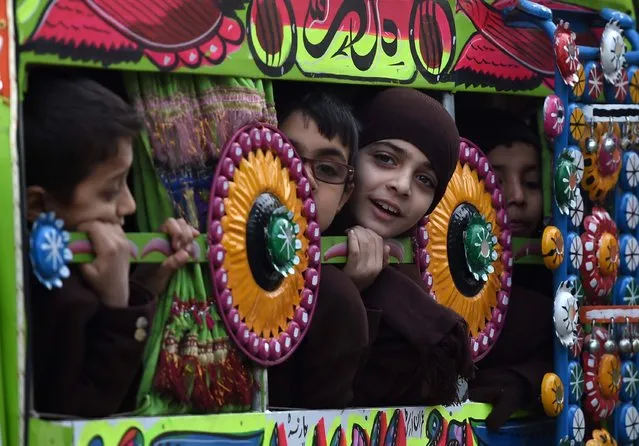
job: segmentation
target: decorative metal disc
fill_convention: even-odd
[[[570,435],[571,439],[580,444],[584,439],[585,435],[585,419],[584,414],[582,410],[579,406],[575,405],[571,405],[569,409],[570,431]]]
[[[542,245],[542,255],[546,268],[553,270],[560,266],[564,259],[564,242],[563,237],[559,229],[554,226],[547,226],[543,232],[541,243]]]
[[[578,147],[574,146],[570,146],[567,150],[574,164],[577,171],[577,181],[580,182],[582,181],[584,170],[584,160],[583,155]]]
[[[620,262],[621,272],[625,274],[633,274],[639,264],[639,244],[634,236],[625,234],[620,238],[620,251],[621,255]]]
[[[622,69],[617,79],[612,86],[606,86],[604,89],[605,94],[608,101],[614,103],[624,103],[627,101],[629,93],[629,83],[628,72],[624,69]]]
[[[603,73],[599,64],[597,63],[589,63],[586,68],[587,72],[586,81],[586,95],[590,102],[596,101],[601,95],[603,91],[604,85],[604,80]]]
[[[618,396],[619,388],[621,384],[621,375],[619,359],[614,355],[603,353],[603,349],[595,353],[591,353],[585,350],[582,354],[582,362],[585,375],[585,386],[584,407],[591,415],[596,422],[606,418],[613,412]],[[600,327],[595,327],[592,334],[586,337],[585,344],[594,335],[602,346],[609,337],[608,331]]]
[[[541,397],[543,409],[547,416],[552,417],[556,417],[563,410],[565,401],[564,400],[564,386],[559,376],[554,373],[546,373],[542,380],[541,389]]]
[[[585,133],[587,128],[586,123],[585,117],[580,107],[575,104],[569,105],[569,122],[570,134],[571,140],[573,144],[580,144],[584,138]]]
[[[616,416],[618,437],[617,440],[622,444],[633,444],[639,437],[639,412],[631,403],[624,404],[616,410]]]
[[[64,222],[56,217],[53,212],[41,214],[34,223],[30,235],[30,252],[29,254],[34,274],[40,283],[41,283],[48,289],[57,288],[61,288],[63,284],[61,280],[69,277],[70,272],[67,266],[68,262],[72,259],[72,253],[68,246],[70,237],[67,231],[63,230]]]
[[[634,232],[639,222],[639,201],[635,195],[631,193],[624,193],[621,197],[617,210],[616,220],[619,224],[620,230],[628,232]]]
[[[620,399],[623,401],[631,401],[636,398],[639,385],[639,372],[633,361],[624,361],[621,368],[622,382],[620,392]]]
[[[639,305],[639,287],[633,277],[625,276],[623,277],[619,277],[614,286],[613,301],[615,305]]]
[[[299,344],[309,325],[315,308],[320,272],[320,233],[316,215],[316,206],[303,170],[302,162],[284,136],[275,128],[262,123],[248,125],[239,130],[227,143],[220,158],[211,191],[209,215],[209,259],[217,301],[225,324],[237,344],[251,359],[264,366],[276,364],[288,358]]]
[[[583,370],[580,363],[576,361],[571,361],[569,364],[569,400],[570,404],[580,404],[581,400],[584,390],[584,377]]]
[[[576,336],[578,321],[578,304],[577,299],[573,293],[573,287],[571,281],[564,281],[559,286],[555,295],[554,304],[554,313],[553,317],[556,335],[563,346],[569,348],[577,341]]]
[[[546,97],[543,107],[544,127],[545,134],[552,139],[559,135],[563,132],[565,120],[565,113],[563,104],[561,100],[558,96],[553,94]]]
[[[615,142],[615,148],[611,151],[606,150],[604,142],[608,137],[608,124],[602,123],[597,123],[594,127],[594,135],[590,135],[590,129],[588,128],[585,133],[586,138],[592,136],[598,142],[599,146],[595,152],[591,153],[584,153],[584,176],[581,182],[582,188],[589,193],[589,197],[591,201],[600,202],[604,200],[609,192],[615,187],[619,178],[622,162],[622,154],[621,149],[618,143],[620,134],[619,126],[615,124],[612,130],[612,138]]]
[[[581,234],[584,251],[584,260],[582,264],[581,271],[584,286],[588,297],[599,300],[609,294],[616,280],[620,259],[616,225],[605,210],[595,207],[590,215],[584,221],[585,232]]]
[[[586,85],[585,72],[584,66],[580,64],[577,70],[577,81],[571,90],[571,100],[577,100],[581,99],[582,95],[584,94]]]
[[[639,185],[639,155],[633,151],[628,151],[623,154],[622,169],[620,183],[625,190],[632,190]]]
[[[569,212],[570,222],[573,228],[578,229],[581,225],[583,221],[584,215],[584,202],[581,193],[576,194],[574,201],[569,207]]]
[[[567,237],[568,243],[569,254],[570,268],[571,272],[578,272],[583,262],[583,245],[580,236],[576,233],[570,232]]]
[[[625,64],[625,58],[626,48],[621,28],[615,21],[610,21],[606,26],[602,34],[600,46],[601,64],[605,78],[609,82],[613,84],[617,81]]]
[[[443,198],[437,207],[417,230],[417,258],[422,258],[419,252],[427,248],[431,258],[426,266],[419,263],[424,280],[432,280],[432,293],[440,303],[451,308],[464,317],[469,325],[473,358],[478,361],[487,353],[496,340],[504,323],[511,285],[512,259],[510,233],[507,228],[507,217],[500,188],[488,160],[477,146],[463,138],[460,147],[460,159]]]
[[[580,65],[579,58],[579,50],[575,40],[576,36],[574,32],[570,29],[569,23],[562,20],[556,28],[554,36],[554,48],[556,63],[560,73],[564,81],[568,86],[573,87],[578,81],[577,69]]]
[[[558,158],[555,165],[554,174],[554,187],[555,199],[558,209],[566,216],[569,212],[569,208],[573,203],[579,191],[579,185],[577,168],[569,151],[565,149]]]

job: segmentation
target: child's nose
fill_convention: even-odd
[[[393,189],[400,195],[409,195],[411,191],[412,176],[409,174],[403,174],[398,176],[388,185]]]
[[[524,189],[520,182],[514,181],[509,184],[508,191],[508,202],[515,204],[521,204],[525,202]]]
[[[126,186],[121,195],[118,205],[118,213],[121,217],[132,215],[136,210],[136,203],[134,198],[128,186]]]

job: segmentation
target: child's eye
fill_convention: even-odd
[[[316,168],[317,172],[318,175],[325,176],[331,178],[340,176],[336,168],[331,163],[325,162],[323,163],[321,162],[316,164]]]
[[[388,165],[395,165],[395,162],[393,158],[388,154],[381,152],[373,155],[375,160],[379,163],[381,164]]]
[[[435,182],[430,176],[421,174],[422,175],[417,175],[417,180],[422,183],[422,184],[428,188],[435,188]]]
[[[538,189],[540,186],[539,181],[533,180],[529,181],[527,181],[525,182],[525,186],[530,189]]]
[[[103,198],[107,201],[114,201],[119,194],[121,189],[122,188],[118,187],[116,188],[111,188],[103,191],[102,194]]]

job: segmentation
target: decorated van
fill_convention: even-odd
[[[0,444],[109,446],[266,445],[354,446],[551,444],[572,445],[639,445],[639,197],[639,40],[631,0],[0,0],[0,133],[0,235]],[[313,321],[322,264],[345,262],[346,238],[320,235],[314,202],[300,157],[276,126],[274,83],[284,88],[296,81],[364,86],[407,86],[437,95],[453,117],[457,98],[471,93],[477,102],[497,94],[504,100],[530,100],[538,109],[540,139],[551,148],[543,159],[543,188],[546,225],[540,240],[512,238],[501,186],[481,147],[463,138],[459,148],[459,162],[443,201],[412,237],[392,241],[393,262],[415,263],[435,299],[467,319],[472,357],[478,362],[491,351],[507,318],[514,263],[542,264],[553,272],[554,370],[546,375],[538,392],[545,418],[518,411],[498,433],[489,431],[484,422],[492,407],[469,401],[451,407],[376,407],[341,410],[275,409],[268,402],[268,370],[292,357]],[[42,67],[90,69],[123,85],[127,96],[144,118],[144,131],[136,142],[132,189],[138,203],[137,232],[128,233],[132,263],[159,263],[172,252],[166,235],[152,232],[166,216],[184,216],[203,233],[194,241],[194,259],[161,297],[152,331],[142,320],[133,335],[148,339],[137,412],[100,419],[73,419],[35,411],[29,325],[30,292],[26,276],[30,269],[47,288],[63,288],[71,264],[91,262],[94,252],[85,233],[67,233],[55,215],[43,215],[30,227],[25,220],[24,132],[20,107],[32,73]],[[468,236],[451,242],[450,226],[463,234],[487,231],[475,260]],[[264,261],[276,277],[268,288],[262,283]],[[259,201],[266,190],[280,197],[278,206]],[[458,217],[459,208],[472,209],[476,219]],[[257,255],[269,245],[282,255]],[[188,367],[188,385],[178,375]],[[223,111],[216,107],[217,100],[230,106]]]

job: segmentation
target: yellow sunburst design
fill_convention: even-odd
[[[228,196],[224,201],[227,215],[221,219],[224,232],[222,243],[227,253],[223,265],[228,274],[228,286],[232,293],[234,303],[248,328],[263,337],[273,336],[286,329],[288,322],[293,318],[295,308],[300,304],[300,293],[304,285],[304,278],[302,273],[306,270],[308,262],[307,251],[309,242],[305,235],[306,227],[306,220],[301,214],[303,204],[297,196],[296,183],[289,178],[288,169],[282,166],[280,159],[269,151],[257,150],[248,154],[248,158],[243,158],[230,183]],[[256,282],[252,274],[248,261],[246,245],[246,230],[249,214],[257,197],[264,193],[270,193],[277,197],[284,206],[294,213],[294,222],[299,225],[299,238],[302,242],[299,264],[295,266],[295,274],[287,276],[274,291],[263,290]]]
[[[428,270],[433,278],[432,290],[438,302],[454,310],[467,321],[471,335],[476,336],[491,318],[492,309],[496,306],[497,294],[501,286],[500,280],[503,270],[503,265],[500,260],[503,249],[499,243],[494,247],[498,254],[498,259],[492,264],[495,271],[489,277],[481,289],[475,296],[467,297],[458,290],[452,278],[448,261],[447,233],[451,215],[458,205],[465,203],[472,204],[491,226],[493,233],[498,239],[501,233],[500,229],[496,222],[496,214],[492,206],[490,194],[485,190],[483,182],[478,179],[477,172],[472,170],[468,165],[462,166],[458,163],[443,198],[435,210],[431,213],[427,226],[430,241],[428,248],[431,258]]]
[[[615,355],[609,354],[605,354],[601,357],[598,373],[598,380],[602,395],[607,398],[616,398],[619,392],[621,384],[621,364],[619,358]]]
[[[577,141],[582,141],[584,137],[585,130],[587,126],[586,125],[585,117],[582,110],[576,106],[572,112],[569,119],[570,127],[570,132],[573,139]]]
[[[546,373],[542,379],[541,392],[542,405],[547,416],[552,417],[557,417],[564,407],[564,386],[559,376],[553,373]]]
[[[578,80],[577,81],[572,88],[573,94],[578,98],[582,96],[585,90],[585,79],[584,66],[580,64],[577,70],[577,76]]]

